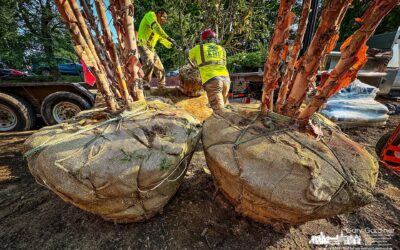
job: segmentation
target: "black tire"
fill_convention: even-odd
[[[32,106],[27,101],[20,97],[13,95],[0,92],[0,132],[22,131],[30,130],[35,126],[36,122],[36,114]]]
[[[78,95],[70,92],[60,91],[51,94],[44,99],[41,105],[41,114],[43,119],[47,125],[52,125],[60,123],[66,120],[71,118],[79,112],[83,110],[89,109],[92,107],[89,101]]]

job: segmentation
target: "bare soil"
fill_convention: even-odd
[[[236,213],[233,208],[215,188],[205,162],[201,144],[194,155],[184,181],[176,195],[160,214],[146,222],[122,225],[107,222],[95,215],[83,211],[63,201],[50,191],[36,183],[28,170],[26,162],[21,154],[22,146],[26,136],[0,137],[0,249],[27,248],[34,249],[123,249],[311,249],[309,242],[311,235],[316,235],[322,232],[332,237],[344,230],[363,229],[362,237],[364,242],[369,242],[368,229],[395,230],[388,244],[395,249],[400,249],[400,177],[392,175],[385,169],[381,167],[375,198],[373,203],[354,212],[311,222],[296,226],[291,226],[282,224],[266,225],[254,222]],[[400,121],[400,115],[392,116],[385,127],[356,128],[344,130],[349,136],[366,147],[373,155],[376,142],[386,132],[395,128]]]

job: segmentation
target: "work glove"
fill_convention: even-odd
[[[169,37],[168,40],[168,41],[172,43],[173,47],[177,47],[177,43],[174,39]]]

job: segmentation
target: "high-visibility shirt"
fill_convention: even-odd
[[[152,11],[146,13],[142,20],[141,20],[138,32],[138,46],[145,46],[152,50],[153,50],[159,40],[166,48],[172,48],[172,43],[168,39],[169,37],[158,22],[157,20],[156,13]]]
[[[225,49],[221,46],[217,44],[213,43],[206,43],[204,44],[197,45],[189,51],[189,60],[194,61],[194,59],[197,63],[202,81],[203,84],[209,80],[215,77],[228,77],[229,73],[226,67],[226,53]]]

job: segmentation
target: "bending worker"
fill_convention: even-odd
[[[228,103],[228,94],[230,86],[230,82],[229,73],[226,67],[226,52],[224,48],[217,44],[216,34],[210,29],[205,29],[201,34],[201,43],[193,48],[189,51],[189,61],[196,61],[200,72],[201,79],[211,107],[215,113],[219,113],[221,111],[226,111],[225,107]]]
[[[167,13],[165,9],[159,9],[156,13],[152,11],[147,12],[141,21],[138,32],[138,48],[142,62],[142,66],[144,73],[144,82],[145,80],[144,88],[149,90],[150,86],[150,80],[151,82],[153,71],[157,77],[158,83],[158,88],[162,88],[165,87],[165,70],[160,59],[155,51],[155,47],[158,41],[167,48],[170,48],[177,45],[174,39],[170,38],[162,28],[161,25],[166,24],[167,17]]]

